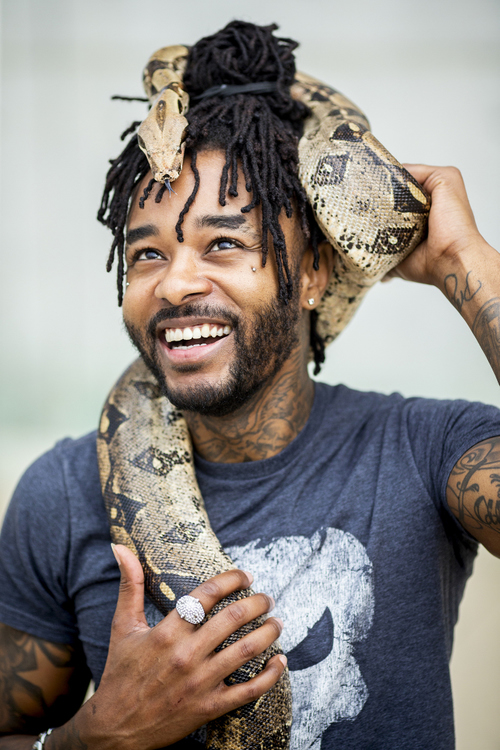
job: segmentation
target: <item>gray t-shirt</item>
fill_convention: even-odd
[[[387,396],[318,384],[310,418],[299,436],[278,455],[264,461],[235,464],[215,464],[195,456],[196,473],[214,531],[235,562],[255,575],[254,589],[272,594],[278,603],[274,612],[286,624],[280,641],[289,658],[294,706],[292,750],[391,750],[412,749],[449,750],[454,747],[453,716],[448,664],[459,603],[478,546],[453,518],[445,503],[445,484],[455,462],[471,445],[500,433],[500,411],[486,405]],[[119,575],[109,544],[110,537],[100,489],[94,433],[77,440],[64,440],[33,464],[20,481],[5,519],[0,546],[0,621],[44,639],[67,643],[81,640],[93,678],[99,683],[106,659],[111,620],[116,603]],[[151,604],[147,609],[150,625],[159,618]]]

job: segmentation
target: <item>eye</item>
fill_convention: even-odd
[[[154,260],[161,259],[162,255],[157,251],[153,249],[149,248],[144,250],[138,250],[134,257],[134,261],[149,260]]]
[[[242,246],[235,241],[229,238],[221,237],[213,242],[210,248],[211,251],[216,251],[232,249],[238,248]]]

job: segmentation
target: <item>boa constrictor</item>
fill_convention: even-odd
[[[171,406],[142,362],[138,361],[124,374],[111,393],[103,411],[98,438],[98,454],[101,480],[113,541],[127,545],[139,557],[145,572],[147,593],[164,615],[173,609],[178,598],[194,589],[200,582],[233,566],[211,529],[195,477],[189,432],[182,415]],[[369,124],[362,112],[341,94],[310,77],[299,73],[290,92],[311,108],[299,145],[300,177],[320,227],[336,251],[333,276],[319,308],[318,331],[328,344],[348,322],[368,288],[414,249],[423,236],[430,201],[424,190],[369,132]],[[144,85],[152,106],[138,133],[138,143],[148,157],[154,178],[161,183],[175,181],[182,168],[189,99],[182,82],[188,48],[180,46],[162,48],[150,58],[144,73]],[[207,725],[207,747],[219,750],[258,750],[289,747],[291,719],[291,696],[289,679],[286,671],[275,687],[258,700]],[[228,683],[251,678],[280,647],[276,644],[229,678]],[[223,601],[207,616],[212,616],[230,601],[250,594],[248,590]],[[249,628],[258,626],[263,619],[255,621]],[[235,639],[247,631],[247,627],[236,634]]]

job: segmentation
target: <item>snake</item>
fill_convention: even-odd
[[[112,541],[128,546],[140,560],[144,570],[146,593],[164,616],[174,609],[177,601],[210,577],[235,567],[212,530],[195,474],[192,443],[184,416],[167,400],[155,378],[140,358],[125,372],[110,392],[102,412],[97,441],[99,472]],[[341,93],[310,76],[297,71],[290,95],[308,105],[309,111],[299,143],[299,177],[320,228],[334,250],[334,270],[318,309],[317,331],[328,345],[348,323],[369,288],[399,263],[419,244],[424,237],[431,200],[424,189],[372,134],[364,113]],[[182,81],[190,48],[175,44],[153,53],[143,72],[143,84],[150,103],[149,112],[137,131],[138,144],[148,158],[154,180],[169,186],[179,177],[183,166],[189,97]],[[286,669],[274,687],[257,700],[208,723],[205,747],[215,750],[270,750],[290,747],[292,716],[290,678]],[[278,642],[225,679],[228,685],[244,681],[259,673],[269,658],[281,650]],[[252,594],[251,588],[221,600],[205,617],[212,617],[231,602]],[[262,616],[240,629],[219,647],[224,648],[264,622]]]

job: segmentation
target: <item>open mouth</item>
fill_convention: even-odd
[[[168,349],[184,350],[191,349],[195,347],[202,347],[214,343],[215,340],[228,336],[233,329],[231,325],[220,325],[204,323],[203,325],[180,328],[166,328],[164,331],[164,336]]]

